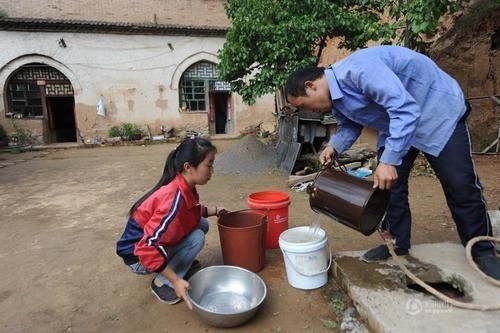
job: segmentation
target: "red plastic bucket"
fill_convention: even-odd
[[[289,194],[278,191],[262,191],[260,192],[256,192],[249,195],[247,201],[249,208],[256,209],[267,210],[267,225],[266,248],[271,249],[279,248],[279,237],[282,232],[288,229],[288,208],[290,204]]]

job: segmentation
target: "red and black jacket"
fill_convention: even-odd
[[[123,258],[125,264],[129,265],[139,262],[150,272],[161,272],[166,267],[168,260],[168,248],[174,246],[190,233],[197,228],[201,217],[201,212],[206,210],[199,202],[199,197],[196,189],[190,187],[179,173],[170,183],[160,188],[143,202],[129,219],[125,229],[120,239],[117,243],[117,254]]]

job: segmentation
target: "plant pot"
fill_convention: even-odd
[[[32,145],[25,145],[9,144],[9,145],[11,152],[11,153],[16,154],[24,152],[31,151],[32,149]]]
[[[33,150],[32,149],[32,145],[23,145],[19,148],[21,148],[21,152],[25,152]]]
[[[20,146],[16,145],[9,145],[11,153],[16,154],[21,153],[21,149]]]

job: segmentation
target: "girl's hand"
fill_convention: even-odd
[[[218,207],[217,215],[215,216],[219,217],[228,213],[229,213],[229,210],[223,207]]]
[[[229,212],[228,208],[215,206],[213,209],[213,216],[215,216],[219,217]]]
[[[188,295],[188,291],[190,288],[190,284],[186,280],[179,278],[172,283],[173,284],[176,295],[181,298],[185,301],[189,309],[192,310],[193,308]]]

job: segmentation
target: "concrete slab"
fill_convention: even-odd
[[[442,302],[433,296],[407,288],[412,282],[400,270],[392,259],[384,263],[368,264],[361,261],[360,257],[363,252],[343,252],[336,255],[333,269],[335,278],[344,288],[355,304],[361,317],[367,324],[370,330],[374,332],[444,332],[448,331],[459,332],[499,332],[500,324],[500,311],[475,311],[456,308]],[[494,286],[480,276],[466,261],[464,248],[460,244],[448,243],[438,243],[436,244],[424,244],[413,246],[409,255],[403,260],[411,271],[426,282],[447,282],[465,294],[457,300],[481,304],[500,304],[500,288]]]
[[[488,212],[492,226],[492,232],[494,237],[500,237],[500,210],[489,210]]]
[[[56,149],[61,149],[80,148],[86,146],[82,144],[82,145],[76,142],[63,142],[61,143],[54,143],[46,145],[34,145],[32,148],[33,151],[49,150]]]

